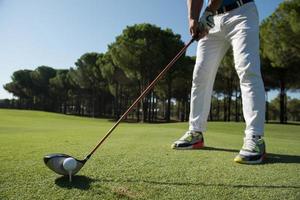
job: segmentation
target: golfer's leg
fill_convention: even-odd
[[[244,6],[242,11],[243,15],[240,16],[240,20],[235,19],[235,24],[231,27],[234,27],[231,32],[230,38],[233,48],[235,65],[238,75],[240,79],[240,85],[242,94],[243,112],[244,117],[246,122],[246,128],[245,132],[246,136],[250,136],[255,135],[262,136],[264,132],[265,108],[265,93],[260,68],[259,45],[259,32],[258,17],[256,8],[254,4],[253,5],[249,4]]]
[[[189,120],[189,130],[194,131],[204,132],[206,130],[207,120],[210,108],[213,85],[217,70],[220,63],[223,57],[229,46],[229,45],[226,41],[217,39],[213,36],[209,35],[207,37],[199,41],[197,51],[197,56],[193,74],[193,79],[191,91],[190,115]]]

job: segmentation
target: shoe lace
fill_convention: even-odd
[[[255,151],[255,149],[257,145],[256,142],[257,144],[257,140],[252,138],[244,138],[244,143],[242,148],[250,151]]]
[[[189,141],[192,137],[192,132],[191,131],[187,131],[179,140]]]

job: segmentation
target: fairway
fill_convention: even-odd
[[[188,123],[150,124],[122,123],[105,143],[93,156],[79,173],[73,178],[73,182],[69,183],[67,178],[55,174],[45,166],[42,159],[44,155],[51,153],[66,153],[81,159],[92,149],[114,123],[106,119],[81,118],[44,112],[11,110],[0,109],[0,199],[90,199],[217,199],[300,199],[300,125],[266,124],[266,139],[268,158],[264,164],[258,165],[242,165],[234,163],[233,159],[242,145],[243,123],[209,122],[208,131],[205,135],[206,148],[202,150],[180,151],[172,150],[170,146],[187,128]]]

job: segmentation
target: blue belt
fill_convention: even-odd
[[[255,0],[237,0],[236,2],[222,7],[216,11],[216,14],[220,14],[231,11],[232,10],[242,6],[245,4],[250,3],[248,2],[252,2]]]

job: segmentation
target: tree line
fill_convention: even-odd
[[[84,54],[75,62],[75,66],[68,69],[57,69],[47,66],[40,66],[33,70],[26,69],[15,71],[11,77],[12,81],[3,86],[18,99],[8,102],[9,106],[18,108],[43,110],[62,113],[96,117],[107,117],[118,118],[145,88],[184,45],[180,36],[169,29],[165,29],[149,24],[137,24],[126,27],[113,43],[108,46],[107,52],[103,53],[92,52]],[[299,33],[300,27],[298,22],[299,16],[299,1],[289,1],[281,4],[275,12],[261,24],[260,36],[261,40],[261,49],[262,71],[267,93],[270,89],[280,89],[279,102],[267,104],[267,108],[274,108],[270,105],[277,106],[279,118],[282,123],[286,122],[288,118],[299,119],[299,117],[288,115],[287,103],[288,99],[286,93],[287,89],[299,89],[299,80],[297,76],[299,60]],[[177,120],[184,121],[188,120],[191,82],[195,58],[184,55],[148,95],[142,101],[128,117],[128,120],[143,121],[148,122]],[[225,56],[218,71],[215,83],[209,120],[238,121],[242,120],[241,97],[238,78],[235,71],[232,53],[230,50]],[[276,118],[271,114],[266,117]]]

